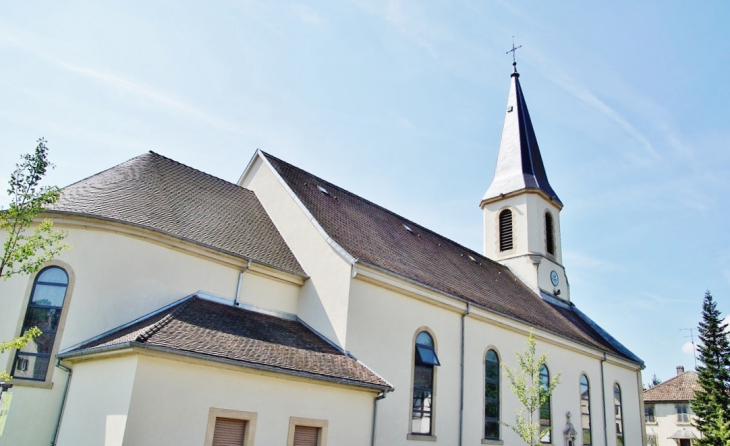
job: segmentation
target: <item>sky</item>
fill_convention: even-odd
[[[229,1],[210,2],[152,1],[63,1],[0,3],[0,178],[7,178],[21,155],[32,151],[39,136],[46,138],[55,168],[47,177],[48,184],[67,185],[151,150],[224,179],[236,182],[258,147],[481,253],[483,230],[479,202],[490,183],[496,161],[513,59],[506,53],[515,38],[520,79],[551,184],[565,205],[560,215],[564,261],[574,303],[646,362],[643,380],[672,378],[676,366],[695,367],[687,328],[697,328],[704,292],[711,290],[724,316],[730,312],[730,212],[726,193],[730,180],[730,87],[724,78],[730,67],[730,3],[718,0],[690,3],[671,0],[661,2],[509,1],[326,0],[313,2]]]

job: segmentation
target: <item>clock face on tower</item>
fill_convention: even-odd
[[[554,286],[558,286],[559,282],[559,277],[556,271],[554,269],[552,272],[551,270],[550,277],[551,281]]]

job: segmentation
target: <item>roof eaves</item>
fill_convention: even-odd
[[[88,218],[115,223],[152,231],[208,249],[228,255],[240,259],[249,261],[289,274],[305,279],[310,277],[302,270],[301,272],[291,270],[259,260],[218,247],[204,243],[185,237],[152,227],[119,219],[77,212],[73,212],[60,210],[44,210],[43,214],[55,214],[79,217]]]
[[[645,367],[645,363],[637,356],[622,344],[575,306],[574,305],[570,307],[577,315],[601,336],[613,347],[628,359],[640,365],[643,370]]]
[[[57,355],[57,359],[69,359],[81,357],[94,354],[107,353],[112,351],[133,348],[152,351],[225,364],[246,368],[277,373],[335,383],[344,385],[383,391],[392,391],[395,389],[387,381],[383,380],[387,385],[383,385],[313,373],[254,363],[246,361],[236,360],[210,355],[166,347],[151,345],[139,342],[132,341],[101,347],[78,350],[73,352],[61,353]],[[379,378],[382,379],[379,375],[373,374]]]

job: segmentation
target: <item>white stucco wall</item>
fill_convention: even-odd
[[[138,363],[137,356],[129,356],[110,358],[103,361],[93,361],[74,364],[72,380],[69,390],[66,407],[58,440],[58,445],[91,446],[122,446],[124,438]]]
[[[368,446],[370,438],[374,392],[306,380],[296,380],[248,371],[244,369],[220,368],[212,364],[183,362],[167,358],[134,355],[126,357],[137,366],[132,369],[126,366],[110,374],[110,366],[119,360],[97,360],[73,365],[75,374],[69,398],[68,414],[63,423],[60,446],[157,446],[162,445],[203,446],[210,408],[257,413],[254,445],[286,445],[290,417],[328,420],[328,445]],[[112,442],[102,440],[101,433],[110,434],[109,420],[120,414],[125,417],[126,425],[114,431],[123,433],[123,443],[114,436]],[[127,385],[117,386],[111,378],[124,373],[123,382],[134,382],[133,391]],[[126,400],[129,411],[122,413],[116,402]],[[97,398],[84,398],[95,393]],[[98,395],[109,395],[105,399]]]
[[[341,255],[337,253],[322,235],[304,211],[287,190],[271,167],[262,160],[260,156],[256,156],[252,164],[242,178],[240,185],[254,191],[268,214],[310,278],[304,285],[301,291],[297,315],[309,325],[343,348],[347,348],[347,331],[348,297],[351,266]]]
[[[405,438],[409,432],[414,334],[421,327],[426,326],[435,334],[441,366],[437,368],[435,398],[435,435],[439,444],[456,444],[458,438],[461,313],[428,303],[356,278],[352,283],[350,296],[349,346],[352,353],[392,383],[396,390],[379,403],[378,420],[378,444],[399,445],[413,444]],[[489,348],[495,348],[503,363],[511,367],[516,367],[515,351],[521,351],[525,348],[526,334],[484,320],[477,313],[467,316],[465,328],[464,445],[480,445],[483,437],[484,395],[484,356]],[[552,398],[553,444],[562,446],[567,412],[571,412],[573,425],[580,433],[580,403],[579,378],[585,372],[591,384],[591,408],[593,445],[604,445],[604,438],[600,366],[602,357],[596,352],[590,354],[543,340],[538,340],[538,353],[549,351],[547,363],[552,378],[561,372],[561,383]],[[623,391],[626,444],[641,445],[642,441],[636,371],[605,362],[604,367],[608,421],[608,446],[614,446],[612,394],[614,381],[619,381]],[[501,371],[501,421],[513,424],[518,401],[507,386],[506,375]],[[501,426],[502,438],[506,444],[517,444],[521,442],[509,428]]]
[[[108,229],[95,229],[64,225],[57,222],[55,226],[68,232],[67,243],[73,246],[72,250],[62,252],[59,259],[74,278],[73,288],[66,298],[65,323],[57,341],[60,345],[59,351],[131,321],[200,290],[233,299],[236,291],[240,267],[191,253],[182,249]],[[49,444],[52,435],[66,373],[52,366],[51,388],[35,388],[20,380],[14,380],[14,397],[5,431],[0,440],[0,446],[26,444]],[[275,310],[297,313],[299,286],[268,278],[250,271],[243,275],[240,301]],[[0,297],[4,307],[0,314],[0,339],[7,340],[19,335],[34,277],[30,276],[17,276],[0,283]],[[10,371],[12,366],[12,351],[0,355],[0,368]],[[26,429],[24,420],[34,419],[34,429]]]

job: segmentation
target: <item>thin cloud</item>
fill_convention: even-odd
[[[292,5],[292,10],[302,22],[314,25],[322,25],[325,21],[320,14],[309,7],[305,5],[301,4]]]

